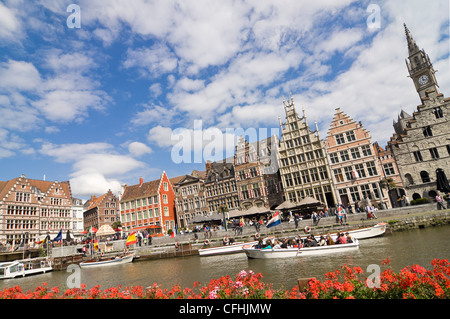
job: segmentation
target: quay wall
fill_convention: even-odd
[[[311,219],[304,220],[300,221],[296,229],[294,222],[283,222],[278,226],[268,229],[264,226],[260,226],[260,235],[288,236],[305,235],[304,229],[307,225],[312,229],[311,233],[316,234],[330,233],[371,226],[381,222],[385,222],[389,224],[387,232],[392,232],[450,224],[450,209],[442,210],[436,210],[436,204],[426,204],[428,205],[411,206],[386,210],[380,210],[376,212],[377,219],[368,220],[365,213],[348,214],[346,222],[344,226],[338,224],[335,216],[322,218],[317,225],[313,225]],[[152,245],[135,246],[136,253],[139,258],[135,261],[198,255],[198,249],[204,248],[204,243],[205,237],[203,232],[197,232],[198,239],[196,240],[193,233],[178,235],[173,238],[169,236],[153,238]],[[244,226],[242,234],[236,235],[233,229],[212,231],[209,240],[211,246],[217,246],[221,245],[222,238],[226,235],[230,238],[235,238],[236,241],[246,241],[253,240],[256,231],[254,226]],[[72,260],[68,260],[68,258],[63,258],[64,254],[60,248],[55,248],[53,252],[56,259],[64,259],[60,263],[66,265],[73,263],[79,263],[82,259]],[[119,251],[125,249],[125,240],[114,241],[114,251]],[[177,242],[179,247],[174,247]]]

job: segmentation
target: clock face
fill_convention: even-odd
[[[423,75],[418,79],[418,83],[421,85],[425,85],[424,84],[428,83],[429,79],[427,75]]]

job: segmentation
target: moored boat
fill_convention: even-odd
[[[252,241],[254,242],[238,242],[231,244],[222,246],[206,248],[199,249],[198,252],[200,256],[209,256],[213,255],[230,254],[243,252],[242,247],[248,245],[252,246],[258,243],[257,241]]]
[[[133,261],[135,255],[134,253],[130,253],[122,256],[102,257],[95,259],[88,260],[81,263],[80,262],[80,267],[84,268],[108,266],[121,264],[130,263]]]
[[[31,259],[26,259],[0,263],[0,279],[4,279],[13,278],[21,276],[23,277],[28,275],[32,275],[41,273],[45,273],[53,270],[50,259],[46,258],[29,258]]]
[[[277,248],[263,249],[251,247],[244,247],[243,250],[248,258],[255,259],[270,259],[281,258],[298,257],[318,255],[322,255],[332,253],[337,253],[360,249],[359,248],[359,243],[356,238],[353,243],[318,246],[311,247],[293,248]]]
[[[385,223],[379,223],[373,226],[358,229],[342,231],[346,233],[348,232],[351,236],[353,238],[355,238],[359,240],[364,239],[376,237],[383,235],[386,231],[387,225],[389,224]]]

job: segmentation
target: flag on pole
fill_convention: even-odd
[[[126,241],[126,246],[133,244],[136,244],[136,239],[135,232],[132,232],[128,237]]]
[[[87,234],[87,238],[93,237],[92,236],[92,225],[89,229]]]
[[[62,240],[62,228],[57,235],[53,240],[53,241],[57,241],[57,242]]]
[[[94,243],[94,246],[93,246],[95,250],[96,250],[100,249],[98,247],[98,243],[97,238]]]
[[[268,228],[273,227],[278,225],[282,222],[281,221],[279,214],[279,211],[277,211],[268,222],[267,221],[266,228]]]

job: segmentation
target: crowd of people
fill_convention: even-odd
[[[337,233],[334,240],[330,233],[326,235],[322,235],[317,239],[315,235],[309,234],[306,238],[302,238],[299,236],[292,238],[268,239],[264,240],[260,238],[254,248],[259,249],[271,249],[294,248],[313,247],[320,246],[333,245],[353,243],[353,240],[348,232],[346,233]]]

